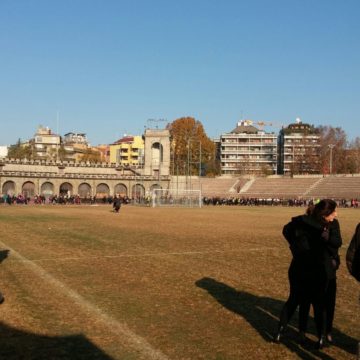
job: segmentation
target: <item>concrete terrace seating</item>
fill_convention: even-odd
[[[218,177],[220,178],[200,178],[200,182],[202,191],[202,196],[225,196],[236,195],[237,191],[236,189],[238,185],[239,179],[235,178],[224,178]],[[235,188],[235,192],[230,192],[233,187]]]
[[[308,192],[307,196],[312,197],[318,198],[322,198],[327,197],[337,199],[360,199],[360,176],[343,175],[345,176],[329,176],[324,178],[314,187]]]
[[[303,197],[307,192],[313,186],[322,179],[317,177],[291,178],[285,178],[282,177],[278,178],[256,178],[253,182],[251,186],[245,191],[238,194],[242,197],[259,198],[282,198]]]

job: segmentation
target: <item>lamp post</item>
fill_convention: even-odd
[[[329,144],[328,146],[330,150],[330,157],[329,170],[330,176],[332,173],[332,151],[335,146],[334,144]]]
[[[191,171],[192,164],[196,164],[198,162],[193,162],[192,159],[192,153],[190,145],[191,145],[191,142],[194,142],[194,138],[193,140],[191,137],[187,139],[187,176],[189,176],[189,187],[191,190],[191,175],[192,169]],[[198,164],[199,168],[198,170],[199,180],[201,176],[201,165],[202,151],[201,142],[199,139],[199,159]],[[188,186],[188,182],[186,181],[187,186]]]
[[[199,140],[199,175],[198,179],[199,183],[199,190],[202,191],[201,176],[202,174],[201,167],[202,151],[201,140]]]

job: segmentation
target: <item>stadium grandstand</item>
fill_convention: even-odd
[[[203,196],[239,197],[248,198],[300,198],[307,199],[318,198],[351,199],[360,199],[360,174],[352,175],[336,175],[328,176],[316,175],[288,177],[284,176],[278,176],[243,178],[228,178],[224,177],[212,178],[203,178],[197,179],[195,176],[192,180],[192,184],[200,184]]]

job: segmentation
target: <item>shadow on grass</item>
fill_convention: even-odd
[[[50,360],[63,360],[67,359],[82,360],[88,359],[101,360],[113,360],[99,348],[98,348],[82,335],[77,335],[58,337],[43,336],[25,332],[12,328],[0,322],[0,359],[13,360],[23,359]]]
[[[266,342],[273,342],[273,337],[276,332],[278,325],[278,316],[285,302],[270,298],[257,296],[244,291],[239,291],[223,283],[217,281],[211,278],[203,278],[194,283],[200,288],[204,289],[222,305],[229,310],[243,317],[262,337]],[[302,347],[298,342],[298,332],[290,324],[284,337],[282,343],[301,358],[307,360],[319,359],[330,360],[334,358],[320,351],[315,351],[315,342],[310,340]],[[356,352],[357,341],[334,328],[333,335],[336,342],[333,346],[336,346],[350,353],[355,354]],[[309,332],[314,334],[314,329]]]
[[[0,250],[0,263],[2,263],[8,256],[10,251],[8,250]]]

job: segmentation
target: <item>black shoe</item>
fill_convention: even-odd
[[[5,300],[4,296],[0,293],[0,304],[2,304]]]
[[[319,350],[324,348],[326,343],[325,342],[325,336],[321,336],[317,343],[317,349],[319,349]]]
[[[274,342],[279,343],[280,343],[281,339],[283,336],[285,331],[285,327],[284,326],[280,326],[277,333],[274,338]]]
[[[299,344],[303,345],[305,344],[307,340],[306,335],[304,331],[300,331],[298,336],[298,340]]]

